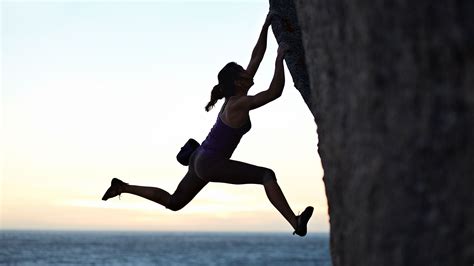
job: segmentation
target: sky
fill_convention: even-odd
[[[128,194],[104,202],[100,199],[114,176],[132,184],[160,187],[172,193],[187,170],[174,157],[189,137],[202,142],[215,121],[222,100],[208,113],[204,111],[213,86],[217,84],[217,73],[227,62],[234,61],[246,67],[268,10],[268,1],[159,1],[83,1],[75,2],[5,1],[1,3],[1,133],[0,229],[93,230],[214,231],[267,231],[292,232],[291,228],[267,199],[263,187],[256,185],[234,185],[210,183],[180,212],[172,212],[153,202]],[[297,214],[311,204],[316,209],[308,226],[310,232],[328,232],[329,225],[322,167],[317,152],[317,133],[313,117],[298,91],[294,87],[289,73],[286,69],[286,82],[283,94],[279,99],[251,112],[252,130],[244,136],[232,159],[272,168],[291,207]],[[277,46],[273,33],[269,30],[267,51],[249,94],[255,94],[268,88],[273,75]]]

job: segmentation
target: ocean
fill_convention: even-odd
[[[329,234],[309,233],[306,237],[302,238],[286,233],[227,233],[153,232],[119,232],[97,231],[7,231],[0,231],[0,265],[240,265],[313,265],[330,266],[329,243]]]

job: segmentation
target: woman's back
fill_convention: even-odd
[[[239,108],[239,101],[241,101],[244,96],[233,96],[226,100],[221,109],[219,115],[223,122],[227,125],[233,128],[240,128],[246,125],[250,119],[249,115],[249,111],[241,108]]]
[[[238,145],[243,135],[247,133],[251,128],[251,122],[247,113],[247,120],[243,125],[239,127],[235,127],[226,123],[222,117],[232,115],[232,111],[228,109],[229,107],[226,101],[221,111],[218,115],[215,123],[208,135],[204,141],[201,146],[204,150],[219,154],[225,158],[230,158],[234,151]]]

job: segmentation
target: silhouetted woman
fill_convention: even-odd
[[[248,65],[246,69],[233,62],[229,63],[219,72],[218,77],[219,84],[214,87],[211,93],[211,99],[205,108],[208,112],[219,99],[225,98],[225,101],[217,117],[217,121],[202,144],[190,157],[188,172],[180,182],[175,192],[171,194],[159,188],[129,185],[116,178],[112,179],[111,185],[104,195],[102,199],[106,200],[122,193],[130,193],[150,200],[160,204],[174,211],[179,210],[189,203],[202,188],[209,182],[219,182],[233,184],[258,184],[263,185],[267,196],[275,208],[279,211],[295,230],[293,234],[305,236],[307,232],[307,224],[313,212],[313,207],[307,207],[300,216],[296,216],[290,207],[276,180],[275,173],[270,169],[229,159],[243,136],[251,127],[249,112],[274,100],[281,96],[285,81],[283,61],[287,49],[284,44],[279,46],[275,63],[274,76],[268,89],[253,96],[247,95],[250,88],[254,83],[253,78],[263,58],[266,49],[267,35],[272,16],[269,14],[264,24]]]

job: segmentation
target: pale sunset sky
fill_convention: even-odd
[[[160,187],[172,193],[187,170],[176,161],[175,155],[190,136],[202,142],[215,121],[222,100],[208,113],[203,110],[217,81],[217,73],[227,62],[234,61],[246,67],[269,8],[268,1],[138,1],[78,1],[74,2],[1,1],[1,135],[0,229],[199,231],[275,231],[292,233],[292,228],[269,202],[262,186],[209,183],[191,203],[179,212],[172,212],[153,202],[128,194],[104,202],[100,199],[114,176],[132,184]],[[309,232],[328,232],[329,226],[322,168],[317,152],[317,133],[313,117],[298,91],[294,87],[290,74],[286,70],[286,85],[282,96],[278,100],[251,112],[252,130],[244,136],[232,159],[272,168],[276,172],[279,183],[295,213],[302,212],[307,205],[315,206],[315,211],[309,225]],[[273,32],[269,30],[267,51],[255,79],[251,94],[267,89],[272,78],[277,47]]]

